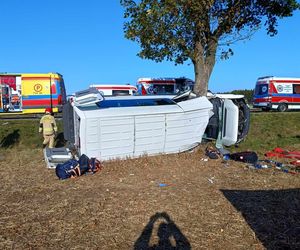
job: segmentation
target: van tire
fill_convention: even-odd
[[[277,109],[279,112],[284,112],[288,110],[288,108],[287,104],[283,103],[279,104],[279,105]]]

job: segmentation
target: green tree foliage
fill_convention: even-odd
[[[204,95],[207,93],[208,83],[210,77],[216,60],[216,56],[220,51],[220,56],[225,59],[234,53],[228,46],[235,42],[249,38],[252,34],[262,26],[266,27],[267,33],[271,36],[276,35],[278,18],[292,16],[293,12],[300,7],[296,0],[181,0],[120,0],[121,4],[124,8],[124,16],[126,20],[124,26],[125,37],[140,44],[141,49],[138,54],[141,58],[154,60],[158,62],[165,60],[173,61],[176,64],[181,64],[190,59],[194,66],[195,76],[195,92],[200,95]]]

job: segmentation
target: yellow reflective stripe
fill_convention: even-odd
[[[44,128],[44,132],[53,132],[53,129],[51,128]]]

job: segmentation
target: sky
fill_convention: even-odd
[[[53,72],[58,72],[63,75],[68,94],[85,89],[91,84],[125,84],[129,83],[135,85],[138,78],[143,77],[186,77],[194,79],[193,65],[189,62],[176,66],[171,62],[166,61],[159,63],[149,60],[144,60],[138,57],[139,45],[125,38],[123,30],[123,9],[118,0],[20,0],[0,0],[0,14],[0,72],[44,73]],[[253,89],[257,78],[263,76],[300,77],[300,14],[298,10],[293,16],[279,21],[278,35],[274,37],[267,36],[266,31],[262,29],[254,35],[250,41],[240,42],[233,46],[234,55],[228,60],[222,60],[218,59],[209,82],[209,89],[214,92],[227,92],[239,89]]]

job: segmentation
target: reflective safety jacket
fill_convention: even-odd
[[[49,114],[46,114],[41,118],[40,123],[39,132],[43,132],[44,135],[53,135],[56,131],[57,133],[57,128],[55,120],[53,116]]]

